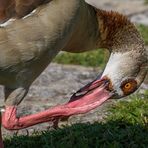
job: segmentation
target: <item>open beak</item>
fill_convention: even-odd
[[[102,104],[113,96],[113,94],[112,90],[109,89],[110,82],[111,81],[106,78],[100,78],[102,79],[97,78],[92,82],[88,84],[73,94],[69,102],[65,104],[61,105],[58,105],[52,108],[49,113],[52,114],[53,120],[52,120],[54,124],[53,127],[57,129],[59,120],[66,121],[64,120],[68,120],[69,117],[73,115],[82,114],[83,114],[90,111],[90,110],[94,109]]]
[[[99,77],[93,81],[82,88],[72,95],[72,96],[69,102],[65,104],[61,105],[58,105],[52,108],[48,112],[52,118],[53,123],[53,127],[57,129],[59,120],[63,121],[68,120],[69,117],[73,115],[82,114],[83,114],[90,111],[90,110],[94,109],[102,104],[107,100],[111,98],[113,95],[114,94],[112,90],[109,89],[110,81],[108,78],[101,78]]]
[[[71,99],[70,100],[66,105],[65,103],[65,108],[68,108],[69,111],[68,112],[69,115],[80,114],[85,113],[99,106],[107,100],[112,97],[112,95],[111,91],[108,90],[109,83],[110,83],[108,79],[102,78],[101,79],[97,79],[90,83],[85,86],[72,95]]]

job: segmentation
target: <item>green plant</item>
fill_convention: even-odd
[[[148,45],[148,26],[142,25],[138,25],[138,28],[141,33],[143,38],[144,38],[145,44]]]
[[[92,51],[81,53],[67,53],[65,52],[60,54],[55,58],[54,62],[64,64],[72,64],[79,65],[88,66],[99,67],[103,67],[105,64],[108,58],[108,54],[106,50],[102,50],[98,49],[94,51]]]
[[[148,4],[148,0],[145,0],[145,4]]]

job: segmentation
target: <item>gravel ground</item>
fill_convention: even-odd
[[[101,70],[92,68],[87,68],[80,66],[71,66],[56,64],[50,64],[47,68],[37,80],[33,83],[27,96],[24,100],[19,107],[18,111],[19,115],[23,115],[28,114],[35,113],[48,108],[57,104],[61,104],[68,101],[71,95],[77,90],[95,78]],[[133,1],[125,0],[111,0],[113,1],[107,0],[103,0],[105,1],[97,1],[100,3],[98,7],[105,9],[110,9],[118,11],[127,14],[134,22],[146,24],[148,25],[148,6],[143,5],[143,0],[131,0]],[[116,100],[111,100],[113,101],[108,101],[107,103],[96,109],[84,115],[81,115],[70,118],[68,124],[80,122],[92,122],[96,121],[101,120],[106,116],[107,112],[106,113],[107,106],[115,101]],[[46,123],[47,124],[42,124],[34,126],[29,128],[29,132],[31,133],[35,130],[44,130],[48,128],[50,124]],[[0,104],[3,105],[3,98],[4,100],[2,89],[3,91],[3,87],[0,87],[0,95],[2,99],[0,99]],[[3,133],[3,135],[11,135],[15,132],[11,132],[4,130],[6,129],[2,129]],[[143,84],[140,90],[141,91],[144,89],[148,89],[148,85],[147,84]],[[21,130],[20,129],[19,134],[25,134],[27,130]]]

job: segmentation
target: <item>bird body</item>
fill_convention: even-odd
[[[97,41],[97,35],[96,31],[91,31],[97,29],[97,20],[92,19],[95,14],[94,10],[92,8],[88,9],[89,6],[85,5],[83,1],[78,1],[72,0],[68,3],[67,0],[61,1],[53,1],[47,4],[36,9],[34,13],[32,13],[27,17],[20,19],[7,20],[8,24],[4,26],[3,24],[1,25],[0,32],[0,84],[2,84],[9,88],[14,89],[18,87],[28,87],[34,80],[45,68],[52,60],[56,56],[59,51],[63,50],[71,52],[79,52],[87,50],[94,49],[95,42]],[[82,10],[79,7],[79,5],[84,5]],[[90,31],[86,29],[90,27]],[[83,35],[84,39],[80,39]],[[87,38],[87,44],[85,43]],[[93,33],[94,35],[89,34]]]

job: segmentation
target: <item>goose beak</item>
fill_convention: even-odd
[[[105,78],[101,78],[101,79],[98,78],[96,79],[82,88],[72,95],[69,102],[63,105],[55,107],[54,110],[56,116],[58,116],[59,117],[55,117],[53,121],[54,121],[54,128],[57,128],[58,126],[58,121],[61,120],[63,121],[68,120],[69,117],[73,115],[82,114],[84,114],[90,111],[91,110],[96,108],[102,104],[107,100],[109,99],[114,95],[113,91],[109,89],[110,80],[109,82],[109,80]]]
[[[100,79],[97,79],[90,83],[85,86],[72,95],[70,101],[65,105],[70,109],[68,110],[74,112],[71,114],[76,114],[85,113],[99,106],[104,102],[110,98],[112,97],[112,95],[111,91],[108,90],[109,82],[110,81],[104,78]]]

